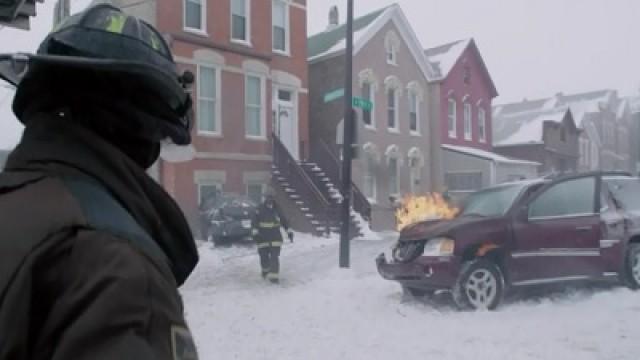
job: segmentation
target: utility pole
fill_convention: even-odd
[[[342,192],[341,224],[339,264],[341,268],[350,268],[350,235],[349,237],[350,224],[352,169],[353,115],[353,90],[352,85],[353,63],[353,19],[354,5],[353,0],[347,0],[347,15],[346,38],[345,65],[345,82],[343,135],[344,137],[343,141]]]

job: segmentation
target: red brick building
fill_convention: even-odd
[[[169,42],[179,67],[193,72],[197,79],[193,89],[193,97],[197,120],[193,132],[195,159],[181,163],[171,163],[161,159],[157,169],[157,177],[170,194],[175,197],[193,225],[197,220],[199,203],[219,189],[225,192],[245,194],[258,200],[271,179],[272,157],[271,133],[277,133],[282,142],[296,159],[304,159],[308,153],[309,136],[308,125],[308,91],[306,31],[306,0],[173,0],[140,2],[133,0],[114,0],[110,2],[153,23]]]

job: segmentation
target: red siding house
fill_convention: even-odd
[[[433,82],[439,102],[440,140],[442,144],[445,184],[449,190],[455,193],[466,193],[493,184],[510,180],[535,176],[535,163],[507,158],[492,153],[492,101],[498,94],[490,74],[473,39],[465,39],[425,50],[425,55],[437,74]]]

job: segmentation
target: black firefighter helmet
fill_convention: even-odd
[[[135,17],[124,14],[119,8],[106,4],[99,4],[66,19],[49,34],[41,44],[36,54],[20,54],[11,59],[14,63],[24,62],[19,68],[25,72],[20,76],[13,106],[14,112],[23,124],[26,120],[23,116],[31,101],[44,91],[38,80],[57,73],[56,86],[63,86],[64,74],[72,74],[76,77],[88,74],[91,79],[102,79],[99,83],[120,82],[118,89],[136,89],[125,96],[141,98],[136,102],[152,115],[144,118],[147,123],[138,126],[146,138],[153,141],[171,140],[178,145],[185,145],[191,142],[190,132],[192,124],[192,101],[187,89],[194,80],[192,73],[179,74],[168,45],[160,34],[149,24]]]

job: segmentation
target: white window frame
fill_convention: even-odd
[[[202,192],[201,188],[204,187],[216,187],[219,191],[221,194],[223,190],[223,183],[218,181],[201,181],[203,182],[199,182],[196,184],[197,190],[197,200],[198,206],[202,205]]]
[[[251,46],[251,0],[231,0],[229,9],[230,13],[230,32],[229,37],[230,35],[231,42],[248,46]],[[246,39],[237,39],[233,37],[233,2],[236,1],[245,1],[245,27],[246,25],[245,31]]]
[[[251,73],[246,73],[245,75],[244,110],[245,138],[253,140],[267,140],[266,131],[266,80],[264,76],[259,74]],[[256,78],[260,80],[260,99],[261,103],[259,109],[260,107],[260,134],[256,135],[248,134],[248,129],[247,125],[248,119],[248,113],[247,109],[250,105],[247,103],[248,97],[248,90],[249,78]]]
[[[370,130],[375,131],[377,127],[376,120],[376,97],[378,90],[378,82],[373,72],[374,71],[370,69],[366,69],[362,71],[358,74],[359,82],[359,87],[360,93],[363,98],[365,97],[362,91],[364,85],[368,84],[370,88],[370,100],[372,104],[372,108],[370,112],[371,118],[371,124],[364,124],[364,128]],[[361,112],[364,113],[364,111]]]
[[[482,144],[487,142],[487,129],[486,124],[487,126],[486,117],[486,112],[484,108],[480,107],[479,106],[478,113],[478,124],[479,140]]]
[[[292,55],[291,54],[290,37],[291,24],[290,23],[290,5],[288,1],[282,0],[272,0],[272,25],[271,30],[272,28],[272,51],[277,54],[288,56]],[[285,50],[276,49],[274,45],[274,25],[273,8],[275,8],[275,3],[280,3],[284,5],[285,11],[284,17],[285,19]]]
[[[400,174],[401,162],[399,157],[395,155],[391,155],[387,160],[387,168],[389,176],[388,187],[389,185],[389,196],[399,196],[401,192],[401,179]],[[395,160],[396,166],[395,172],[396,180],[396,189],[391,189],[391,179],[392,169],[390,168],[391,160]]]
[[[394,31],[389,31],[385,38],[385,60],[388,65],[398,66],[398,55],[400,43],[400,40]]]
[[[202,35],[207,35],[207,15],[206,17],[207,11],[207,0],[200,0],[201,14],[201,28],[194,28],[187,25],[187,20],[186,16],[187,12],[186,10],[187,6],[187,2],[194,2],[199,1],[197,0],[183,0],[182,4],[183,6],[183,31],[190,32]]]
[[[386,125],[389,132],[398,133],[400,132],[399,106],[399,88],[396,86],[388,86],[386,89],[385,96],[387,100],[386,117]],[[395,126],[390,128],[389,124],[389,112],[390,108],[389,99],[389,91],[394,91],[394,120]]]
[[[371,124],[367,124],[363,122],[365,129],[376,130],[375,107],[376,107],[375,94],[376,94],[375,83],[369,80],[361,81],[360,91],[362,96],[364,97],[362,90],[366,83],[369,87],[370,94],[369,95],[369,100],[372,104],[372,107],[370,113],[371,120]],[[363,112],[364,114],[364,109]]]
[[[365,159],[365,170],[363,176],[363,184],[366,190],[366,183],[367,179],[371,179],[372,183],[372,194],[365,194],[370,203],[377,203],[377,184],[378,186],[377,177],[375,172],[375,168],[368,166],[371,164],[368,162],[375,163],[376,161],[376,156],[374,153],[366,152]]]
[[[221,106],[221,72],[219,67],[207,64],[198,64],[197,67],[197,111],[196,122],[197,134],[201,136],[212,136],[217,137],[222,135]],[[214,106],[215,124],[214,122],[215,131],[201,130],[200,127],[200,102],[201,100],[214,102]],[[203,98],[201,95],[201,70],[203,67],[214,71],[215,77],[215,98]]]
[[[449,137],[454,139],[457,138],[457,102],[453,97],[448,99],[447,107],[448,131]],[[451,106],[453,103],[453,115],[451,112]]]
[[[473,125],[472,106],[469,101],[465,101],[463,104],[464,139],[468,141],[472,141],[473,131]]]
[[[250,198],[250,194],[249,189],[252,186],[259,186],[261,189],[261,198],[259,204],[263,202],[267,188],[267,184],[263,182],[257,181],[247,181],[245,185],[245,191],[247,198]]]
[[[408,93],[408,114],[409,114],[408,118],[410,134],[412,135],[421,136],[420,111],[420,107],[421,103],[420,98],[416,90],[410,89]],[[411,121],[412,107],[411,109],[412,102],[412,98],[415,99],[415,103],[416,125],[416,130],[411,129]]]

